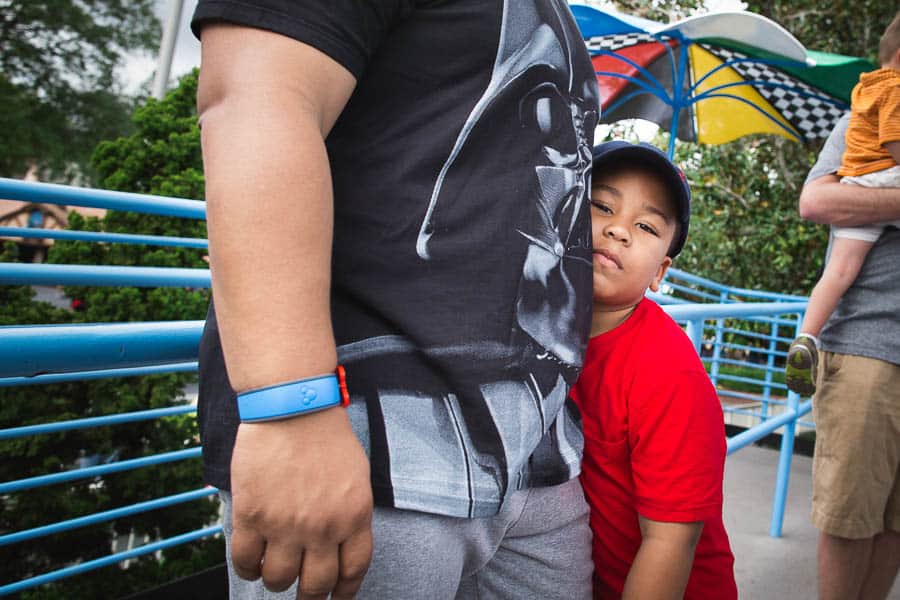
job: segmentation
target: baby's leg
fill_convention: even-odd
[[[822,276],[812,291],[799,335],[791,344],[788,351],[785,368],[785,379],[788,389],[804,396],[810,396],[814,393],[818,359],[819,334],[843,295],[855,280],[869,251],[881,234],[883,226],[866,226],[855,228],[834,228],[834,240],[829,257]]]
[[[841,237],[835,237],[830,255],[822,276],[811,293],[803,322],[801,326],[801,332],[814,336],[818,336],[822,328],[834,310],[843,295],[855,280],[870,249],[874,246],[874,241]]]

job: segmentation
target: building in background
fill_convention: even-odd
[[[68,224],[68,214],[70,210],[75,211],[84,216],[101,218],[106,215],[106,210],[102,209],[79,207],[72,207],[12,200],[0,199],[0,227],[58,230],[66,229]],[[53,244],[53,239],[25,237],[3,236],[0,240],[8,240],[18,244],[20,261],[25,262],[40,263],[46,260],[48,248]],[[34,167],[25,176],[25,181],[38,181]]]

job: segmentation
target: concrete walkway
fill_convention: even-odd
[[[772,503],[778,458],[778,451],[751,446],[743,449],[728,457],[726,464],[724,517],[735,557],[735,572],[741,600],[816,600],[816,545],[817,531],[809,521],[809,510],[812,490],[811,481],[811,459],[804,456],[793,456],[782,538],[773,538],[768,535],[772,511]],[[900,583],[895,583],[889,600],[900,600]]]

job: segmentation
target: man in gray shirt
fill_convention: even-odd
[[[891,228],[882,235],[869,254],[857,279],[841,300],[820,336],[822,351],[814,404],[817,434],[813,471],[812,521],[820,531],[818,549],[819,599],[886,599],[900,564],[900,373],[900,231]],[[836,174],[845,146],[844,139],[849,117],[845,117],[834,129],[807,178],[800,199],[800,215],[807,219],[832,225],[855,226],[900,218],[900,188],[866,188],[840,184]]]

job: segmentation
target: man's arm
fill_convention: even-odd
[[[802,218],[819,223],[841,226],[857,226],[886,221],[900,219],[900,188],[869,188],[858,186],[841,184],[837,175],[829,174],[813,180],[804,185],[799,201],[799,210]]]
[[[223,348],[232,387],[239,392],[334,371],[336,360],[329,301],[333,208],[331,179],[324,140],[351,94],[356,80],[342,66],[312,47],[270,32],[214,23],[202,30],[202,63],[198,96],[205,175],[212,283]],[[262,577],[267,588],[280,592],[299,577],[299,598],[323,598],[334,589],[334,598],[349,598],[357,591],[370,560],[372,499],[368,462],[342,407],[308,415],[239,427],[231,467],[233,514],[232,556],[237,573],[248,580]]]
[[[693,563],[695,549],[703,529],[703,522],[680,523],[655,521],[639,516],[642,539],[641,545],[627,576],[622,596],[623,600],[679,600],[683,597]]]
[[[900,141],[896,141],[890,142],[884,144],[885,149],[889,152],[896,163],[900,166]]]

